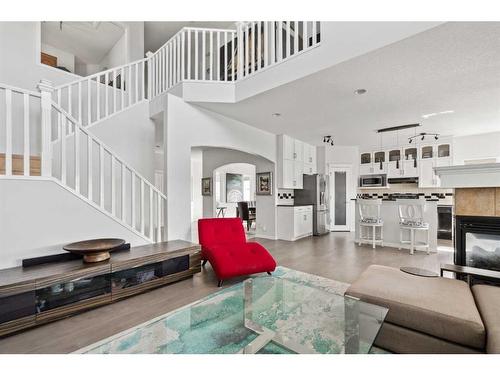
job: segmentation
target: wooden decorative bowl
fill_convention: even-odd
[[[110,252],[115,250],[124,244],[126,240],[115,238],[105,238],[101,239],[97,239],[81,241],[69,244],[63,247],[63,249],[69,252],[76,254],[83,255],[83,261],[87,263],[91,263],[100,262],[106,260],[110,258]]]

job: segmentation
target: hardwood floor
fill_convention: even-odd
[[[191,278],[106,306],[4,338],[0,340],[0,353],[66,353],[71,352],[192,302],[218,290],[216,278],[208,263],[203,271]],[[453,252],[443,251],[427,255],[423,252],[416,251],[414,255],[409,255],[408,251],[389,248],[378,248],[374,250],[367,245],[357,246],[354,242],[354,233],[331,233],[321,237],[310,237],[294,242],[253,239],[264,245],[272,254],[279,265],[349,283],[353,282],[365,268],[372,264],[380,264],[394,267],[409,266],[419,267],[438,272],[440,263],[452,263]],[[225,282],[225,288],[244,279],[240,278]]]

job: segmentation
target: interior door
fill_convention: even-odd
[[[352,209],[350,192],[351,188],[351,166],[345,166],[341,167],[331,166],[329,171],[330,185],[330,231],[350,231],[351,223]]]

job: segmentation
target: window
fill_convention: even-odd
[[[248,176],[244,176],[243,183],[243,195],[244,201],[249,201],[253,200],[251,196],[251,184],[250,177]]]

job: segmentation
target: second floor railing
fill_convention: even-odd
[[[238,22],[235,29],[216,29],[184,27],[154,53],[148,52],[146,58],[85,77],[70,83],[56,87],[53,96],[54,101],[84,126],[91,125],[144,100],[150,100],[166,92],[179,83],[187,81],[228,83],[245,79],[261,71],[307,51],[319,45],[321,41],[320,21],[252,21],[250,22]]]

